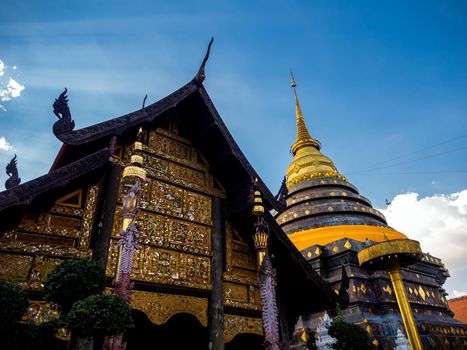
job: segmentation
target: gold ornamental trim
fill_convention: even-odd
[[[368,263],[376,259],[380,259],[391,256],[397,257],[397,255],[403,255],[407,254],[416,256],[418,255],[422,255],[422,251],[419,242],[414,240],[406,239],[398,239],[394,240],[387,240],[373,245],[366,248],[362,250],[358,253],[358,258],[360,266],[364,264]]]
[[[337,172],[315,172],[313,173],[309,173],[294,177],[293,180],[287,181],[286,185],[289,188],[301,182],[312,179],[316,178],[325,177],[335,177],[347,182],[347,178]]]
[[[137,150],[142,151],[143,149],[143,144],[141,142],[137,141],[134,144],[133,150]]]
[[[181,313],[187,313],[196,317],[204,328],[208,326],[208,315],[207,310],[208,306],[208,302],[207,298],[202,298],[189,296],[169,294],[158,293],[139,291],[132,291],[132,298],[131,307],[145,313],[153,323],[160,325],[165,323],[174,315]]]
[[[381,226],[359,225],[342,225],[338,226],[331,226],[309,229],[289,234],[288,237],[297,248],[297,249],[301,251],[314,245],[319,245],[323,246],[343,238],[351,239],[356,241],[365,242],[367,239],[371,241],[380,242],[388,238],[389,240],[400,239],[407,239],[406,235],[391,228]]]
[[[143,160],[144,160],[142,156],[138,155],[132,155],[130,159],[130,163],[135,164],[143,164]]]
[[[236,335],[241,334],[249,333],[250,334],[256,334],[262,336],[263,334],[262,322],[261,318],[256,318],[225,314],[224,317],[224,340],[226,343],[231,341]]]
[[[146,170],[140,167],[134,166],[128,166],[124,168],[122,176],[123,178],[126,177],[134,176],[139,178],[144,181],[146,180]]]

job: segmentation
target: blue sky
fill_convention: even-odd
[[[333,159],[337,167],[377,208],[385,208],[385,200],[410,192],[419,194],[419,198],[440,198],[458,209],[456,218],[467,224],[466,207],[451,195],[467,189],[467,3],[463,1],[258,1],[134,1],[130,2],[84,1],[4,1],[0,7],[0,59],[6,66],[1,82],[4,87],[10,77],[25,87],[20,96],[1,103],[7,111],[0,111],[0,164],[6,164],[14,152],[18,154],[19,170],[24,182],[47,172],[60,145],[51,132],[55,117],[52,112],[52,103],[65,86],[69,89],[70,107],[77,129],[139,109],[144,95],[148,93],[148,103],[158,100],[190,80],[196,72],[210,37],[215,39],[207,69],[206,89],[243,152],[275,193],[291,159],[289,151],[295,137],[293,94],[289,82],[289,69],[293,68],[303,112],[312,135],[323,143],[322,151]],[[452,290],[467,291],[467,263],[464,259],[454,267]],[[1,149],[1,137],[13,148]],[[2,170],[0,177],[1,184],[7,178]]]

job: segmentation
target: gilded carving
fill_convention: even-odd
[[[190,161],[191,156],[190,146],[184,143],[175,140],[164,135],[162,135],[156,132],[150,132],[148,146],[155,152],[164,156],[171,159],[181,159],[185,160]]]
[[[203,289],[210,289],[210,258],[203,256],[188,253],[180,252],[152,246],[142,245],[134,254],[133,267],[131,279],[149,282],[172,285]],[[115,274],[115,269],[117,264],[118,250],[115,239],[112,238],[109,258],[107,266],[107,275],[112,276]]]
[[[146,314],[153,323],[160,325],[166,322],[174,315],[180,313],[187,313],[196,317],[204,327],[207,327],[208,321],[207,313],[208,301],[206,298],[168,294],[156,293],[140,291],[133,291],[131,304],[132,308],[142,311]]]
[[[158,181],[151,181],[145,186],[143,186],[142,202],[141,207],[148,210],[175,217],[207,225],[211,225],[212,221],[211,214],[211,197],[203,194],[197,193],[166,183]]]
[[[33,260],[33,257],[29,255],[24,255],[10,254],[0,253],[0,277],[3,279],[24,280],[28,279]]]
[[[29,213],[24,215],[20,223],[16,229],[3,236],[4,238],[34,242],[39,245],[55,245],[73,248],[78,240],[77,246],[82,249],[88,249],[91,234],[96,206],[98,187],[94,186],[89,189],[84,210],[77,208],[64,206],[61,204],[55,204],[49,212],[37,214],[33,213]],[[61,239],[52,236],[59,236],[64,237]]]
[[[262,322],[260,318],[247,317],[234,315],[224,314],[224,338],[225,342],[231,341],[236,335],[244,333],[251,333],[261,335],[263,335],[262,326]]]
[[[89,247],[90,240],[91,236],[95,213],[96,211],[96,207],[98,192],[98,186],[93,186],[89,188],[89,189],[85,206],[85,210],[83,215],[83,219],[82,226],[80,232],[79,248],[85,249]]]
[[[224,283],[224,294],[225,298],[229,300],[244,302],[245,303],[249,301],[248,294],[248,289],[247,285],[236,284],[232,283]]]
[[[180,185],[197,189],[206,189],[207,186],[206,175],[205,171],[196,169],[153,156],[148,156],[144,164],[150,177],[161,179]]]
[[[145,244],[150,244],[185,251],[208,255],[210,254],[211,228],[207,226],[197,224],[181,220],[171,218],[153,213],[145,212],[142,211],[138,219],[137,228],[141,232],[140,243]]]
[[[47,255],[59,257],[70,258],[87,258],[91,257],[92,251],[90,250],[84,250],[71,247],[62,247],[54,246],[46,244],[38,244],[30,242],[26,242],[11,240],[0,240],[0,251],[10,252],[14,252],[30,254],[34,254]]]
[[[240,241],[241,237],[234,229],[230,223],[226,221],[226,270],[223,277],[224,281],[224,302],[226,306],[244,309],[255,310],[261,310],[261,303],[259,293],[256,263],[254,253],[251,253],[247,243]]]
[[[210,255],[211,251],[211,227],[169,217],[146,211],[141,211],[136,224],[137,228],[141,233],[139,241],[140,244],[154,245],[177,250],[199,254]],[[118,229],[121,225],[121,219],[119,214],[120,210],[117,209],[116,217],[112,236],[116,237],[118,233]]]
[[[41,324],[41,323],[50,321],[55,319],[59,317],[59,310],[58,306],[53,303],[50,303],[42,301],[32,301],[29,305],[28,311],[23,317],[23,321],[30,321],[37,325]]]
[[[84,210],[80,208],[69,207],[60,205],[61,204],[59,204],[52,206],[51,211],[52,213],[57,214],[68,216],[82,217]]]

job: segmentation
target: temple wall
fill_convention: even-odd
[[[0,278],[15,281],[25,289],[30,290],[41,290],[43,282],[47,279],[47,275],[59,264],[65,259],[72,258],[91,258],[92,252],[89,247],[94,223],[98,191],[98,186],[86,187],[84,184],[82,188],[64,191],[65,195],[57,199],[49,210],[29,210],[22,215],[20,222],[15,229],[0,233]]]

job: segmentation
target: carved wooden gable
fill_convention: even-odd
[[[222,187],[209,172],[209,166],[203,157],[188,139],[179,135],[176,122],[170,120],[164,128],[158,128],[147,131],[144,136],[143,165],[147,172],[147,180],[142,187],[141,210],[138,215],[137,226],[141,233],[139,241],[140,247],[134,254],[134,260],[131,278],[136,281],[157,284],[162,290],[167,291],[175,287],[183,287],[199,290],[198,296],[185,295],[177,288],[175,294],[155,293],[134,289],[132,306],[146,313],[153,323],[159,324],[163,323],[176,313],[185,312],[195,315],[203,325],[207,325],[207,310],[208,302],[206,291],[211,290],[211,269],[222,269],[224,273],[224,303],[232,311],[225,314],[225,322],[230,325],[226,329],[226,341],[232,339],[236,334],[246,332],[261,334],[260,299],[257,278],[257,266],[255,252],[246,232],[239,234],[228,219],[225,223],[225,243],[224,248],[225,264],[221,266],[212,266],[211,238],[213,227],[213,195],[224,199],[226,195]],[[117,206],[106,272],[108,276],[114,276],[118,259],[118,232],[121,226],[120,202]],[[121,148],[124,164],[128,162],[131,152],[131,144]],[[258,315],[249,317],[241,316],[233,310],[247,310]],[[120,187],[119,201],[123,194],[123,186]]]
[[[46,279],[51,270],[66,258],[80,258],[91,257],[91,251],[89,247],[95,214],[98,189],[96,185],[72,190],[56,200],[49,210],[41,210],[29,211],[23,215],[20,222],[16,228],[0,234],[0,278],[17,281],[24,289],[38,290],[42,289],[42,284]]]
[[[143,150],[143,165],[147,172],[147,180],[142,187],[141,211],[138,215],[137,226],[141,233],[140,240],[140,249],[135,252],[132,275],[134,280],[172,286],[177,286],[210,290],[212,210],[212,195],[224,196],[223,190],[209,173],[208,166],[201,155],[193,146],[189,140],[178,135],[175,122],[170,127],[154,129],[145,134],[145,146]],[[120,208],[117,208],[106,274],[113,276],[116,268],[118,256],[117,237],[121,222]],[[123,157],[126,163],[129,158],[130,147],[126,147]],[[118,198],[122,199],[122,187]]]

